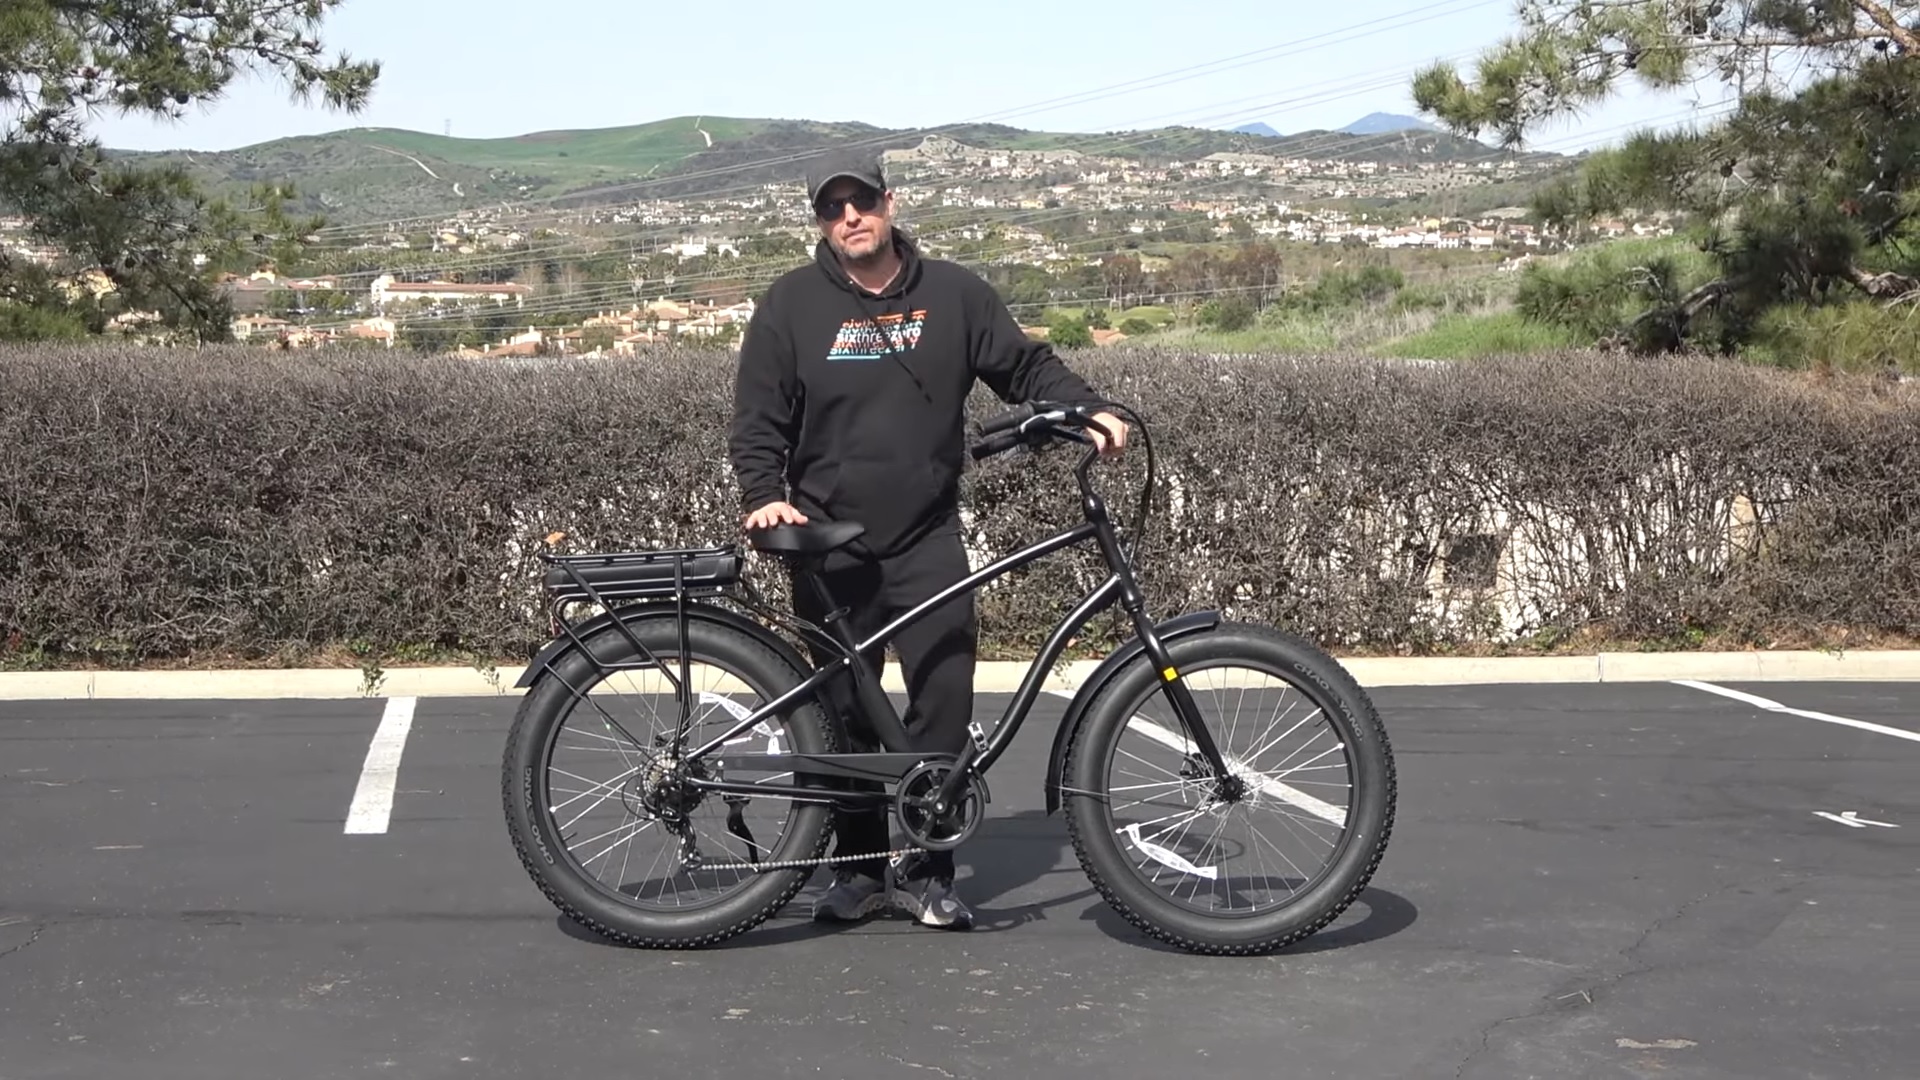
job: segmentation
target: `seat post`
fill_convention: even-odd
[[[850,651],[858,644],[845,620],[850,609],[835,602],[820,570],[824,556],[820,555],[792,556],[799,577],[813,591],[822,614],[821,623],[828,634]]]
[[[879,656],[870,660],[856,652],[858,642],[847,619],[850,609],[835,602],[820,570],[826,553],[795,557],[796,577],[813,590],[823,616],[821,620],[824,631],[854,656],[855,662],[850,673],[852,702],[841,701],[843,710],[849,705],[865,718],[867,727],[885,751],[904,753],[913,749],[904,721],[882,687],[885,651],[883,646]]]

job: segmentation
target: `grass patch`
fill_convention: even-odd
[[[1463,359],[1495,355],[1544,352],[1573,347],[1574,335],[1566,328],[1527,320],[1517,311],[1509,310],[1486,314],[1452,314],[1443,316],[1427,330],[1385,342],[1373,348],[1377,356],[1401,358]]]

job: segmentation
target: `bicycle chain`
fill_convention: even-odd
[[[758,863],[708,863],[703,860],[694,870],[749,870],[762,871],[834,864],[846,862],[869,861],[875,858],[885,858],[891,861],[922,852],[917,847],[870,854],[826,857],[811,859],[780,860]]]

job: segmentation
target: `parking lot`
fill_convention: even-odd
[[[889,917],[854,928],[815,928],[805,913],[826,872],[776,919],[714,951],[671,953],[617,948],[563,921],[522,872],[504,832],[499,757],[517,697],[326,700],[0,701],[0,1078],[586,1075],[705,1076],[1166,1077],[1884,1077],[1920,1075],[1920,683],[1644,683],[1375,688],[1401,770],[1393,841],[1371,888],[1336,925],[1283,953],[1251,960],[1192,957],[1151,943],[1112,914],[1079,872],[1062,819],[1043,814],[1043,757],[1064,698],[1046,696],[993,776],[990,821],[960,855],[962,889],[981,919],[973,933],[942,933]],[[980,695],[980,722],[990,727],[1007,696]]]

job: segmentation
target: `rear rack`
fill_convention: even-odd
[[[586,601],[604,605],[609,600],[668,597],[683,593],[708,594],[725,589],[740,580],[745,558],[735,544],[706,547],[566,555],[539,554],[551,566],[542,583],[555,603]]]
[[[686,609],[688,596],[722,593],[741,580],[746,558],[737,544],[714,546],[565,555],[535,552],[549,567],[542,584],[552,602],[551,615],[555,629],[564,633],[605,676],[613,671],[657,668],[667,677],[680,704],[682,730],[691,705],[683,689],[691,676]],[[612,664],[595,657],[574,626],[560,615],[569,604],[586,602],[612,613],[614,601],[672,597],[676,604],[680,659],[678,676],[640,641],[623,619],[613,617],[612,625],[643,659],[628,664]],[[546,538],[549,545],[557,544],[565,533],[556,533]]]

